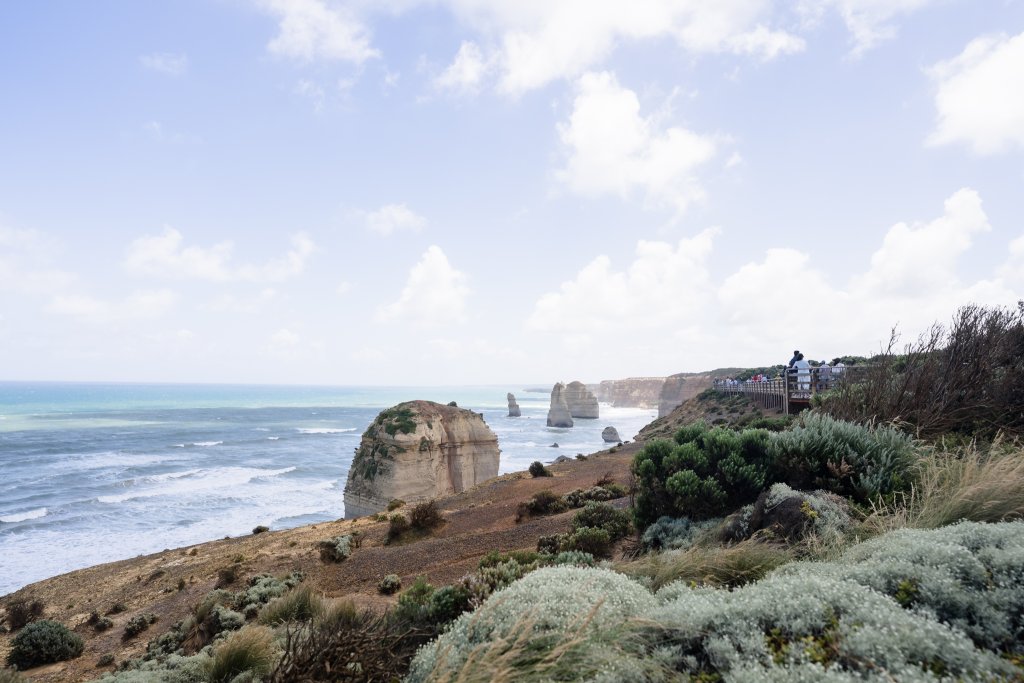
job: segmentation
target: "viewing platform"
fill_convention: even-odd
[[[751,396],[764,408],[770,410],[779,410],[788,415],[798,411],[809,406],[814,395],[827,391],[835,387],[838,383],[848,381],[865,370],[867,366],[855,366],[838,368],[829,366],[810,367],[809,373],[798,373],[791,369],[783,376],[771,379],[745,380],[715,379],[713,385],[714,390],[729,394],[743,394]]]

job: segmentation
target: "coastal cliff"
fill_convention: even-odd
[[[497,438],[479,413],[426,401],[410,401],[381,412],[363,435],[350,470],[344,494],[346,518],[353,518],[384,511],[391,500],[399,499],[412,503],[460,492],[498,475],[499,453]]]
[[[668,415],[678,406],[706,389],[711,387],[713,382],[712,374],[681,373],[667,377],[664,381],[659,398],[658,407],[658,416],[663,417]]]
[[[658,406],[665,377],[637,377],[622,379],[601,381],[596,390],[597,399],[601,402],[610,404],[615,407],[651,408]]]
[[[597,419],[599,416],[599,409],[597,397],[588,389],[586,385],[578,381],[572,381],[565,388],[564,394],[566,403],[568,407],[570,415],[574,418],[589,419]]]

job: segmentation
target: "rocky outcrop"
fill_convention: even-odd
[[[410,401],[381,412],[363,435],[350,469],[344,493],[345,514],[348,519],[384,511],[392,499],[415,503],[462,491],[498,475],[500,453],[497,438],[479,413],[427,401]]]
[[[559,382],[554,385],[551,392],[551,399],[549,411],[547,418],[547,426],[552,427],[573,427],[574,423],[565,396],[565,386]]]
[[[615,427],[609,426],[604,428],[601,434],[603,441],[611,443],[617,443],[621,441],[621,439]]]
[[[515,396],[511,393],[507,393],[508,409],[508,417],[521,417],[521,411],[519,406],[516,401]]]
[[[565,388],[564,395],[570,414],[573,418],[590,419],[597,419],[599,415],[598,401],[595,395],[588,389],[586,385],[578,381],[572,381]]]
[[[596,394],[599,401],[617,407],[654,408],[659,405],[659,401],[665,377],[641,377],[615,380],[603,380],[598,386]]]
[[[663,417],[668,415],[679,405],[712,386],[712,374],[681,373],[667,377],[664,381],[658,403],[658,417]]]

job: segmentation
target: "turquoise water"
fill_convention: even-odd
[[[481,413],[500,441],[502,473],[526,469],[533,460],[549,461],[560,454],[589,453],[603,448],[600,431],[613,424],[627,440],[655,417],[657,411],[601,407],[601,420],[579,420],[573,430],[546,428],[547,394],[522,392],[520,387],[334,387],[0,382],[0,596],[34,581],[85,566],[246,533],[261,523],[275,530],[344,517],[342,496],[349,465],[362,433],[381,409],[409,399],[452,401]],[[515,392],[524,416],[508,419],[505,395]]]

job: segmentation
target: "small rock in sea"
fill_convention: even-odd
[[[569,462],[570,458],[564,455],[559,455],[553,462],[553,464],[559,464],[565,462]]]
[[[556,442],[554,442],[548,447],[557,448],[559,447],[559,444]]]

